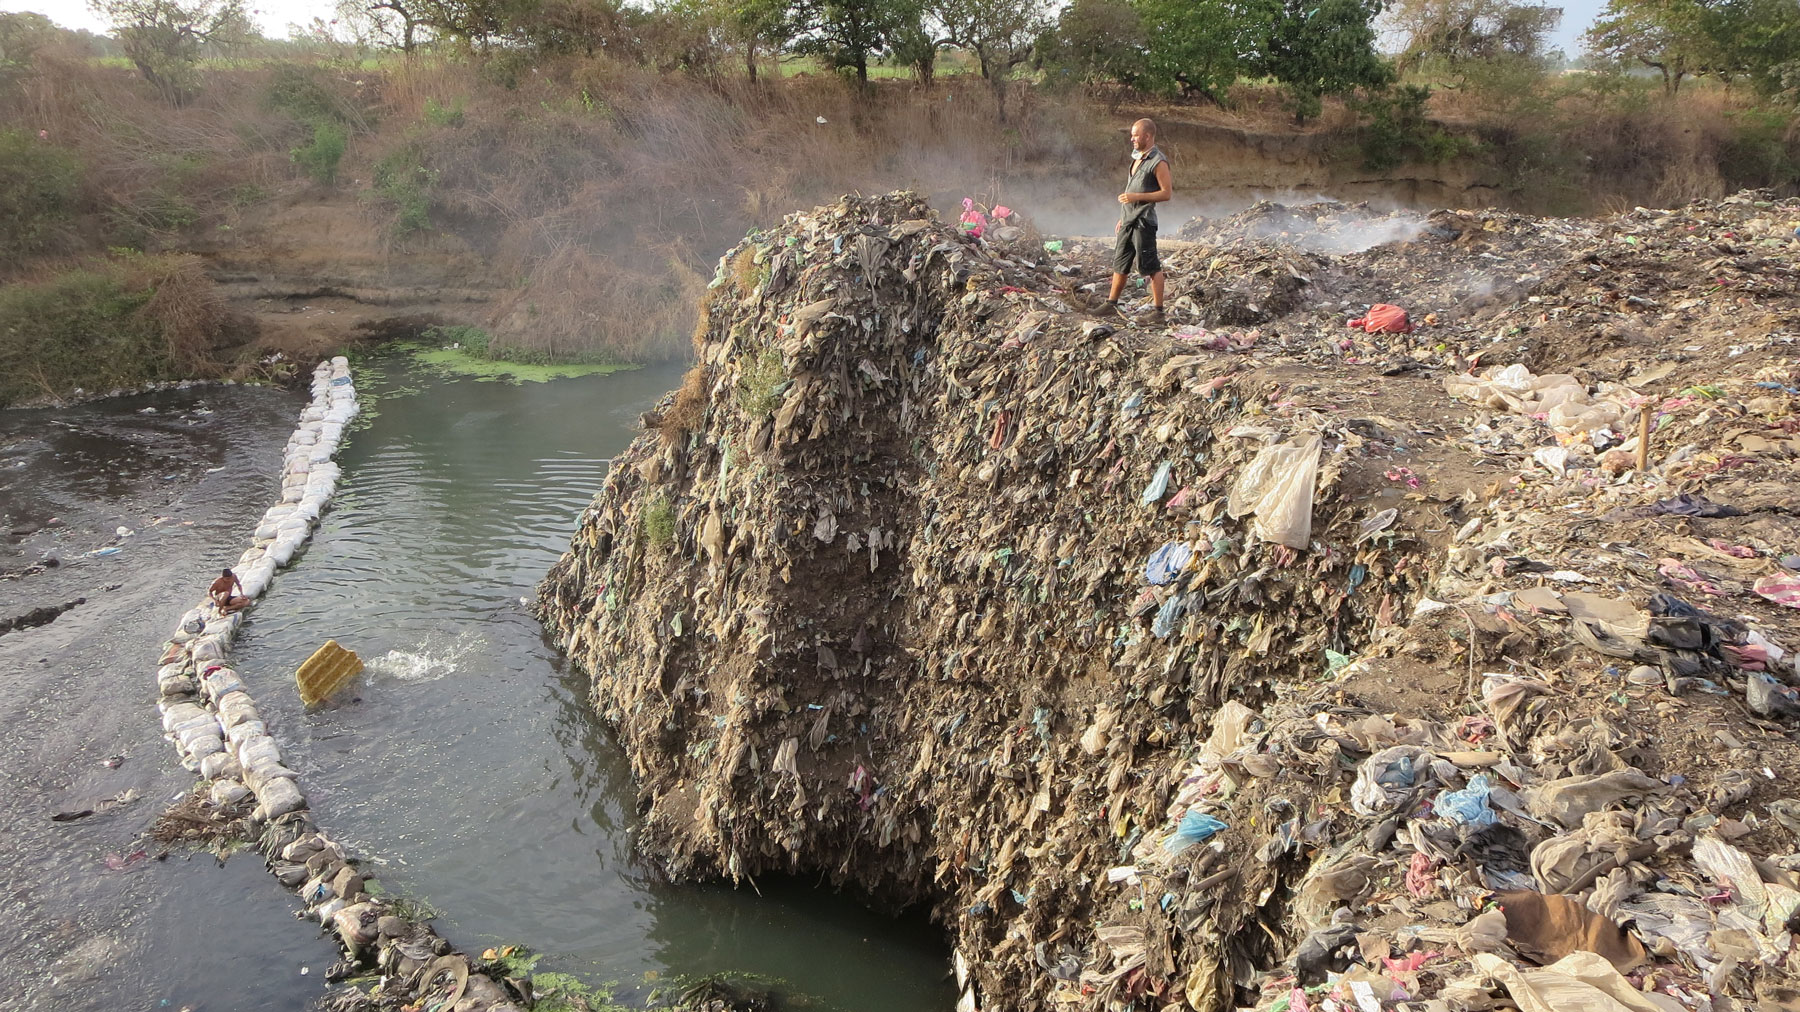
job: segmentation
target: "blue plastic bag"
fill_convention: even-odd
[[[1152,632],[1158,639],[1166,639],[1177,630],[1180,619],[1186,614],[1189,595],[1176,594],[1163,604],[1153,621]]]
[[[1194,845],[1205,841],[1220,831],[1229,828],[1227,824],[1209,815],[1194,811],[1188,811],[1180,821],[1175,832],[1163,844],[1165,851],[1172,855],[1178,855]]]
[[[1170,542],[1155,550],[1149,558],[1145,570],[1145,579],[1152,585],[1165,585],[1171,582],[1192,557],[1193,548],[1185,542]]]
[[[1489,805],[1489,796],[1492,790],[1490,778],[1484,773],[1471,778],[1467,787],[1459,791],[1445,791],[1440,793],[1434,803],[1435,813],[1454,824],[1480,828],[1491,826],[1497,822],[1497,814]]]

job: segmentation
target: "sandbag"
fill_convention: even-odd
[[[234,778],[241,773],[241,765],[228,751],[222,750],[202,759],[200,765],[200,774],[204,779],[217,780],[224,778]]]
[[[281,759],[280,751],[273,738],[265,734],[244,739],[238,749],[238,760],[249,770],[268,763],[279,763]]]
[[[276,778],[264,782],[258,794],[259,808],[267,819],[277,818],[306,807],[306,800],[292,779]]]
[[[210,798],[214,804],[222,807],[236,804],[250,797],[251,793],[244,785],[232,779],[221,779],[214,783],[210,791]],[[202,769],[206,768],[203,762]]]

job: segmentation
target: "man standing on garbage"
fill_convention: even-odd
[[[1152,298],[1152,322],[1163,322],[1165,279],[1156,246],[1157,219],[1155,204],[1169,200],[1172,195],[1171,172],[1166,158],[1155,144],[1156,124],[1146,117],[1135,122],[1130,129],[1133,154],[1125,190],[1117,198],[1122,207],[1121,218],[1114,228],[1117,234],[1110,292],[1105,310],[1114,312],[1134,263],[1138,272],[1149,279]]]

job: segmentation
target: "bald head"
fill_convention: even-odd
[[[1133,149],[1137,152],[1148,152],[1154,145],[1156,133],[1156,125],[1151,119],[1143,118],[1134,122],[1130,129],[1130,136]]]

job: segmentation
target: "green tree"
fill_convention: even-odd
[[[1271,7],[1256,0],[1136,0],[1135,4],[1145,27],[1146,44],[1139,79],[1133,83],[1152,90],[1202,96],[1221,105],[1227,90],[1247,68],[1271,22]]]
[[[598,52],[605,52],[622,59],[641,60],[643,46],[637,31],[636,17],[617,0],[545,0],[524,29],[524,37],[541,51],[548,53],[579,53],[590,56]]]
[[[950,44],[950,38],[939,33],[943,30],[941,21],[920,0],[907,0],[900,23],[890,39],[889,52],[897,62],[913,70],[916,80],[922,85],[929,87],[934,82],[936,60],[940,50]]]
[[[1722,76],[1743,77],[1761,94],[1771,95],[1781,91],[1784,71],[1800,59],[1800,6],[1787,0],[1724,0],[1711,10],[1707,21],[1708,33],[1715,43],[1718,69]]]
[[[337,20],[353,42],[362,45],[396,49],[409,53],[429,35],[430,28],[428,7],[417,0],[338,0],[336,8]]]
[[[1037,53],[1039,62],[1053,71],[1075,76],[1084,81],[1111,80],[1135,85],[1142,74],[1142,55],[1148,43],[1144,22],[1137,9],[1126,0],[1074,0],[1059,16],[1056,28],[1039,47]]]
[[[1376,34],[1372,22],[1382,9],[1379,0],[1275,0],[1275,14],[1258,61],[1261,71],[1285,86],[1297,124],[1320,114],[1324,95],[1346,95],[1360,88],[1382,88],[1393,80],[1392,68],[1374,51]]]
[[[860,84],[867,86],[869,63],[889,49],[898,33],[904,29],[910,5],[906,0],[799,0],[795,7],[797,23],[806,33],[792,46],[797,53],[820,55],[834,69],[854,71]]]
[[[0,93],[10,90],[31,73],[34,57],[43,45],[56,37],[61,30],[45,16],[30,12],[0,13]]]
[[[1018,67],[1033,59],[1038,41],[1054,27],[1045,8],[1035,0],[940,0],[934,9],[938,20],[945,28],[947,41],[962,48],[975,56],[981,74],[992,90],[1002,122],[1006,119],[1006,87]]]
[[[1676,94],[1684,77],[1715,72],[1721,54],[1708,27],[1713,15],[1699,0],[1610,0],[1601,17],[1583,38],[1588,52],[1596,58],[1615,63],[1637,63],[1659,71],[1667,94]]]
[[[151,85],[173,104],[181,104],[191,97],[198,86],[197,64],[205,46],[224,47],[242,43],[257,36],[241,0],[89,0],[93,10],[110,21],[124,54]]]
[[[753,82],[757,80],[759,61],[763,54],[773,54],[779,50],[784,39],[790,34],[792,17],[789,5],[783,0],[713,0],[717,7],[724,38],[727,44],[736,48],[743,59],[748,77]]]

